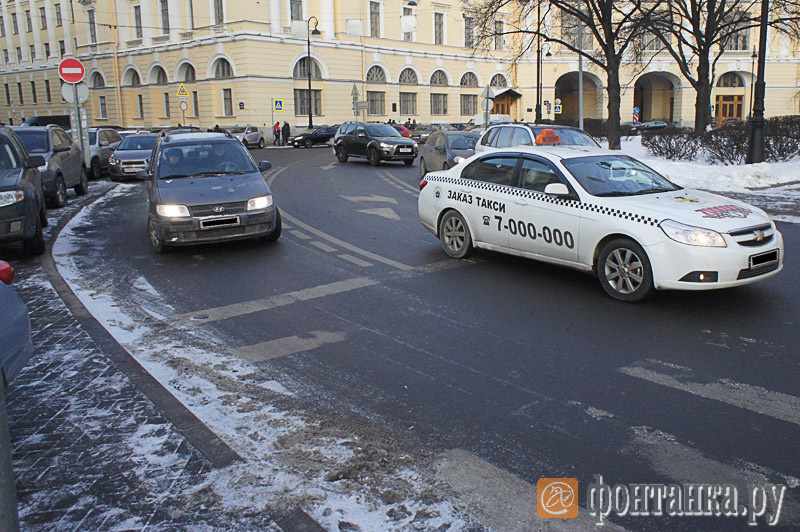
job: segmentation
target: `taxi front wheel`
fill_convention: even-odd
[[[461,214],[456,211],[448,211],[442,218],[439,227],[439,234],[443,249],[448,256],[459,259],[464,258],[472,252],[472,244],[470,232],[464,219]]]
[[[609,296],[620,301],[633,303],[642,301],[650,297],[654,291],[654,285],[652,277],[652,269],[646,253],[640,245],[630,239],[620,238],[606,243],[601,250],[596,265],[596,273],[602,287]]]

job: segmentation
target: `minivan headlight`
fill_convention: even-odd
[[[186,217],[191,216],[187,207],[183,205],[171,204],[159,204],[156,208],[157,214],[163,217],[169,218]]]
[[[116,165],[120,164],[120,160],[114,157],[110,157],[109,161],[111,165]]]
[[[0,207],[8,206],[13,204],[24,200],[24,191],[8,191],[6,192],[0,192]]]
[[[248,200],[247,207],[247,211],[256,210],[260,210],[265,209],[269,207],[273,204],[273,199],[271,195],[264,196],[252,198]]]
[[[727,247],[723,237],[719,233],[715,231],[692,226],[686,225],[667,219],[659,225],[663,232],[671,239],[678,242],[694,246],[713,247]]]

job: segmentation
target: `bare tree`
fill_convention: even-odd
[[[504,32],[539,36],[581,55],[606,73],[608,100],[608,139],[610,149],[620,149],[620,107],[621,95],[620,68],[623,63],[636,62],[633,45],[651,23],[650,15],[662,5],[662,0],[647,2],[640,0],[632,0],[625,2],[609,0],[534,0],[522,3],[518,0],[465,0],[477,13],[476,17],[481,36],[488,39],[494,30],[494,22],[500,12],[515,13],[519,22]],[[562,26],[561,33],[549,34],[544,26],[535,22],[529,27],[524,20],[536,20],[538,2],[546,3],[559,18]],[[584,26],[589,45],[581,48],[571,34],[563,32],[566,21],[568,27],[578,21]],[[522,38],[525,45],[521,47],[520,54],[531,47],[533,40]]]
[[[749,41],[751,29],[759,26],[761,0],[671,0],[663,3],[659,10],[647,14],[643,12],[639,15],[649,30],[660,39],[664,47],[674,59],[684,78],[688,80],[696,92],[695,113],[695,132],[703,132],[711,122],[711,96],[717,63],[726,50],[748,50],[756,45]],[[800,33],[800,3],[796,0],[772,0],[770,8],[770,25],[779,31],[797,37]]]

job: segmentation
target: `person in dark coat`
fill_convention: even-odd
[[[281,145],[287,145],[289,137],[291,133],[290,131],[290,127],[287,121],[284,121],[284,123],[281,130],[282,132],[282,140]]]
[[[213,130],[213,132],[223,132],[222,128],[218,125],[220,124],[216,124]]]

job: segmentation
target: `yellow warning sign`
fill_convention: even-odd
[[[177,96],[181,97],[181,96],[185,97],[188,96],[188,92],[184,84],[182,83],[181,83],[177,93]]]

